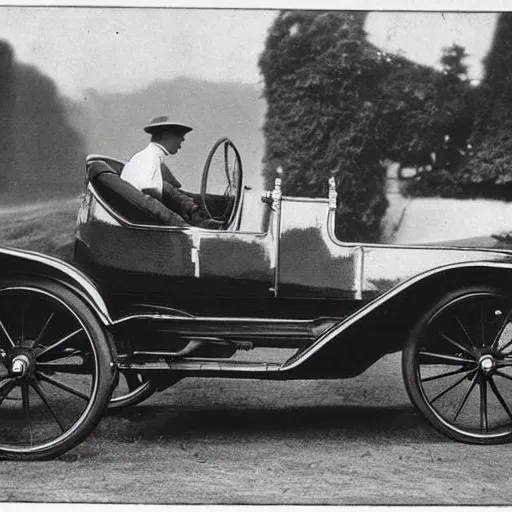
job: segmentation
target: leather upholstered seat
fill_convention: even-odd
[[[129,183],[123,180],[115,170],[103,160],[94,160],[89,163],[87,169],[88,180],[92,183],[98,193],[107,203],[111,207],[129,222],[139,224],[183,226],[189,226],[178,214],[167,208],[159,201],[139,191]]]

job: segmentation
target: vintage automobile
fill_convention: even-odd
[[[78,214],[74,264],[45,255],[8,248],[1,248],[0,313],[0,456],[15,459],[45,459],[58,456],[87,438],[107,409],[134,405],[187,377],[210,377],[261,379],[338,379],[356,376],[385,355],[403,350],[403,375],[410,400],[436,429],[458,441],[481,444],[504,443],[512,439],[512,244],[487,237],[435,244],[391,245],[342,241],[335,237],[336,183],[331,177],[327,198],[299,198],[282,196],[279,168],[273,190],[262,196],[245,187],[240,155],[231,140],[222,137],[207,156],[199,194],[190,192],[204,207],[219,229],[169,225],[168,211],[157,201],[142,194],[118,177],[124,162],[100,155],[89,155],[86,164],[86,184]]]

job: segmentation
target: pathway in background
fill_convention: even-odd
[[[401,244],[443,241],[469,238],[477,236],[488,236],[494,233],[512,229],[512,202],[508,202],[486,199],[471,199],[467,200],[438,198],[408,198],[401,196],[399,183],[396,177],[396,166],[391,165],[388,172],[388,187],[387,194],[389,206],[383,221],[384,235],[383,242]]]

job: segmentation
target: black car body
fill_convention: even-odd
[[[402,350],[405,383],[412,401],[434,426],[456,440],[485,444],[509,441],[512,437],[512,371],[511,285],[512,271],[512,246],[489,236],[440,244],[389,245],[341,241],[335,237],[336,183],[331,177],[327,198],[301,198],[282,196],[280,170],[273,190],[258,197],[244,185],[240,156],[230,140],[223,138],[215,144],[207,159],[200,192],[189,192],[221,226],[219,230],[167,225],[160,209],[118,178],[124,162],[95,154],[87,159],[87,179],[78,215],[74,266],[44,255],[11,249],[1,249],[3,283],[0,288],[1,368],[4,380],[0,382],[1,411],[15,404],[29,416],[32,392],[49,417],[35,437],[33,426],[15,442],[0,440],[0,453],[13,458],[48,458],[64,452],[85,438],[101,417],[103,408],[133,405],[189,376],[271,379],[303,379],[348,378],[359,374],[384,355]],[[220,151],[225,182],[210,184],[210,167]],[[28,301],[40,303],[32,322],[20,332]],[[72,419],[68,419],[61,401],[81,403]],[[260,230],[246,230],[249,218],[253,226],[258,215]],[[9,319],[2,317],[2,304],[7,305]],[[2,429],[13,429],[9,421]],[[56,317],[63,319],[54,327]]]

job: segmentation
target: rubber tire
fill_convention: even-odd
[[[442,308],[454,300],[476,292],[492,293],[510,297],[510,293],[505,292],[502,288],[486,285],[478,285],[458,289],[444,295],[420,318],[411,331],[404,345],[402,356],[402,372],[405,385],[408,395],[412,403],[435,429],[450,438],[463,443],[483,445],[504,444],[512,441],[512,432],[499,437],[481,438],[475,437],[450,428],[433,412],[427,403],[416,379],[417,371],[415,360],[416,347],[431,318]]]
[[[33,447],[27,450],[20,450],[12,451],[3,447],[0,438],[0,457],[12,460],[44,460],[53,459],[72,449],[88,437],[100,421],[108,404],[116,379],[117,368],[114,363],[113,346],[110,341],[109,336],[87,303],[74,292],[63,285],[52,281],[27,278],[29,279],[1,281],[0,286],[0,292],[6,288],[29,288],[39,290],[51,295],[64,303],[79,318],[90,337],[91,342],[96,350],[96,366],[98,377],[98,384],[84,412],[77,422],[62,435],[41,447]]]
[[[138,388],[136,393],[130,393],[123,396],[117,397],[115,399],[111,398],[108,404],[108,410],[113,411],[123,409],[137,405],[143,402],[152,396],[156,391],[154,387],[150,381],[146,381]]]

